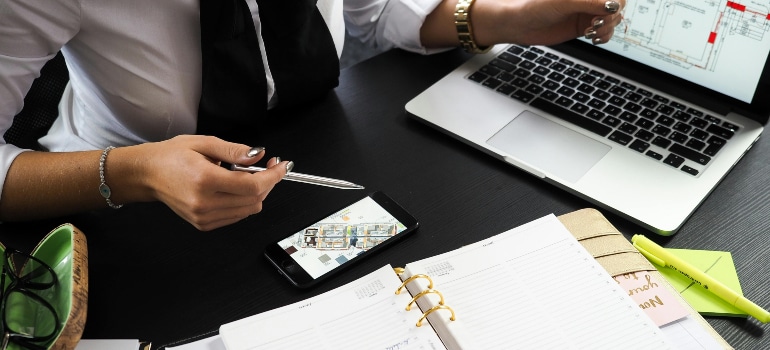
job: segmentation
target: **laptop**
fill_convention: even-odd
[[[688,0],[672,3],[629,0],[625,9],[624,22],[617,27],[611,42],[596,46],[581,38],[552,47],[536,46],[498,45],[486,54],[476,55],[407,103],[405,107],[409,115],[478,149],[661,235],[675,234],[696,209],[758,139],[770,114],[770,72],[767,68],[770,49],[770,31],[767,9],[748,2],[705,3]]]

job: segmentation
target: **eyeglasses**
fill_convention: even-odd
[[[2,274],[0,278],[0,322],[2,322],[3,337],[0,349],[6,350],[11,343],[27,349],[36,350],[43,350],[47,349],[45,342],[51,340],[57,333],[60,327],[58,316],[54,308],[45,298],[47,292],[52,292],[57,280],[54,270],[42,261],[32,256],[14,249],[6,249],[2,263]]]

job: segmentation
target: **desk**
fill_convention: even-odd
[[[0,226],[0,241],[28,248],[57,224],[67,220],[82,229],[88,238],[90,258],[90,294],[88,318],[84,338],[135,338],[153,341],[155,346],[216,330],[218,325],[303,299],[351,281],[387,263],[397,266],[468,244],[551,213],[561,214],[593,205],[564,192],[407,117],[403,107],[407,101],[469,57],[458,50],[427,57],[394,50],[342,71],[340,86],[318,106],[279,117],[254,135],[254,145],[267,147],[267,155],[295,161],[295,171],[349,180],[366,186],[368,190],[384,190],[421,220],[421,228],[411,237],[313,290],[305,291],[293,288],[260,256],[265,245],[334,209],[365,194],[360,191],[346,191],[289,182],[281,182],[266,200],[263,212],[233,225],[210,232],[199,232],[160,203],[130,204],[119,210],[107,209],[54,220]],[[732,251],[746,296],[763,306],[770,307],[767,276],[770,271],[770,174],[770,140],[763,138],[674,237],[654,237],[657,242],[669,247]],[[763,334],[770,328],[754,320],[727,318],[708,318],[717,331],[738,349],[770,348],[770,335]],[[603,210],[604,215],[627,236],[644,231],[640,227]]]

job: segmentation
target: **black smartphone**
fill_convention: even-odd
[[[417,229],[418,221],[396,202],[382,192],[378,191],[344,207],[270,245],[265,248],[265,257],[294,285],[303,288],[312,286],[371,254],[385,248]]]

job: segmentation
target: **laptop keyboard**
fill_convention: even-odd
[[[468,79],[537,108],[656,160],[695,176],[702,172],[712,159],[740,127],[680,102],[675,101],[630,83],[577,63],[537,47],[511,45],[486,65],[470,75]]]

